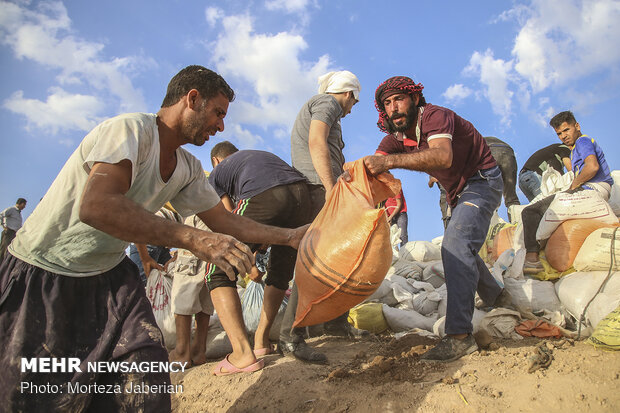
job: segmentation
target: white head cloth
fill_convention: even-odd
[[[345,71],[333,71],[319,77],[318,82],[319,86],[318,93],[340,93],[352,91],[356,100],[359,100],[359,94],[361,90],[361,86],[357,77],[349,71],[343,70]]]

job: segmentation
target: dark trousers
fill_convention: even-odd
[[[0,369],[0,410],[23,412],[143,411],[148,412],[169,412],[171,408],[170,394],[165,392],[132,394],[124,390],[128,386],[156,385],[166,387],[171,383],[169,373],[133,372],[129,373],[93,372],[88,369],[88,362],[111,361],[134,363],[149,362],[167,362],[168,358],[161,332],[157,326],[150,303],[147,298],[135,265],[127,258],[111,270],[99,275],[87,277],[73,277],[58,275],[29,264],[9,254],[0,266]],[[47,373],[21,372],[21,358],[70,358],[79,358],[82,372],[57,372]],[[69,386],[84,385],[110,385],[109,390],[119,386],[121,393],[98,393],[94,391],[71,393]],[[22,391],[23,382],[38,386],[57,385],[59,392]]]
[[[400,212],[395,215],[391,222],[391,225],[396,224],[401,231],[400,240],[401,240],[400,247],[404,246],[408,241],[408,217],[407,212]]]
[[[447,308],[445,330],[446,334],[456,334],[471,333],[473,329],[472,322],[476,290],[485,303],[492,305],[501,292],[501,288],[493,277],[478,253],[485,240],[492,215],[500,203],[503,185],[499,168],[494,167],[487,170],[477,172],[473,177],[469,178],[465,187],[459,196],[444,234],[441,251],[445,272],[447,292]]]
[[[514,152],[509,146],[503,145],[493,144],[489,145],[492,155],[495,159],[502,173],[502,180],[504,185],[503,192],[504,203],[507,209],[508,208],[513,205],[520,205],[519,199],[516,193],[517,177],[517,164]]]
[[[539,201],[524,208],[522,212],[522,217],[524,236],[524,241],[526,252],[540,252],[540,245],[536,238],[537,231],[543,216],[548,209],[555,197],[555,193]]]
[[[8,247],[16,235],[16,231],[15,231],[11,229],[7,228],[2,231],[2,235],[0,243],[0,264],[6,254],[6,252]]]

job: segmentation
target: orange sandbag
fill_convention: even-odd
[[[574,219],[565,221],[556,229],[548,240],[545,249],[546,258],[549,264],[555,269],[560,272],[568,270],[572,266],[576,256],[588,235],[600,228],[605,228],[617,226],[592,219]]]
[[[508,225],[503,227],[495,237],[493,243],[492,258],[493,262],[497,261],[497,260],[502,253],[508,249],[514,248],[513,241],[515,231],[517,226],[515,225]]]
[[[521,323],[515,327],[515,331],[522,336],[526,337],[555,338],[561,338],[563,335],[560,329],[556,326],[541,320],[526,320]]]
[[[363,158],[354,162],[345,164],[344,168],[349,174],[351,179],[347,181],[340,177],[332,191],[328,194],[325,205],[309,228],[299,246],[295,270],[295,278],[299,294],[296,317],[294,326],[300,327],[313,325],[328,321],[342,314],[368,297],[378,288],[387,273],[392,261],[392,250],[390,240],[390,231],[384,208],[376,209],[375,206],[387,198],[396,196],[401,188],[401,182],[388,173],[382,173],[376,177],[370,176],[363,163]]]

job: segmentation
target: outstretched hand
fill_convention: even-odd
[[[254,256],[252,252],[248,246],[231,236],[223,234],[204,231],[200,238],[196,243],[196,247],[192,252],[199,258],[215,265],[226,273],[229,279],[233,282],[236,278],[236,274],[245,274],[250,273],[255,263]]]
[[[388,159],[386,156],[370,155],[372,156],[367,156],[363,158],[364,164],[366,168],[371,174],[375,176],[390,169],[388,163]]]

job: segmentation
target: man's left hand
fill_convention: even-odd
[[[365,166],[370,173],[375,176],[390,169],[388,165],[387,160],[388,160],[386,156],[381,156],[374,155],[363,158]]]

